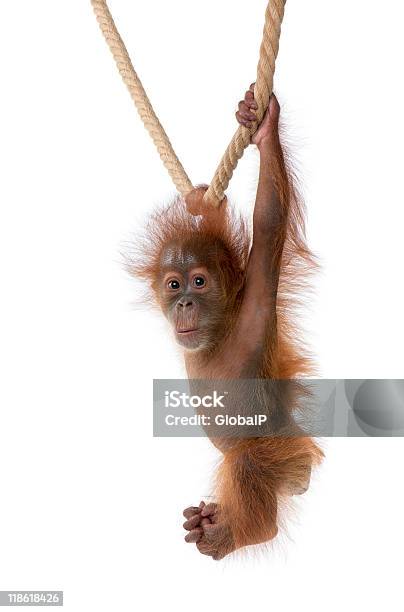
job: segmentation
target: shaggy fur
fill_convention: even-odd
[[[307,486],[311,468],[322,460],[322,452],[312,439],[297,435],[292,437],[284,436],[243,439],[221,447],[224,457],[217,476],[216,494],[217,504],[210,516],[210,521],[201,540],[197,544],[200,551],[219,559],[238,548],[267,541],[275,537],[278,530],[278,506],[281,499],[294,493],[301,493]],[[131,273],[147,282],[156,296],[160,275],[160,263],[163,250],[167,244],[178,243],[185,249],[190,248],[209,253],[207,265],[215,269],[219,275],[226,305],[226,314],[222,327],[226,336],[232,332],[243,299],[248,259],[251,243],[246,222],[234,213],[226,202],[217,210],[203,204],[203,190],[197,190],[187,205],[181,198],[154,214],[148,224],[144,241],[140,244],[137,257],[129,265]],[[282,224],[279,231],[273,237],[277,244],[276,255],[279,260],[279,283],[276,305],[276,329],[265,341],[265,348],[256,378],[281,379],[293,379],[314,374],[314,370],[306,348],[302,342],[296,315],[308,279],[315,267],[314,259],[305,242],[303,203],[296,188],[293,174],[287,166],[281,147],[275,143],[271,170],[282,207]],[[198,357],[201,362],[209,362],[219,354],[223,336],[210,348],[209,353]],[[226,377],[219,367],[214,373],[214,378]],[[290,413],[297,405],[288,408]]]

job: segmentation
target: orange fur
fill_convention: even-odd
[[[322,451],[312,439],[303,436],[285,437],[273,437],[240,441],[226,452],[217,476],[216,495],[224,523],[231,525],[234,549],[271,540],[278,533],[278,506],[281,497],[290,494],[288,484],[297,485],[306,481],[308,469],[319,464],[323,456]],[[283,208],[286,212],[286,225],[283,240],[279,241],[280,255],[280,273],[276,307],[277,315],[277,338],[268,340],[260,374],[261,378],[275,378],[285,380],[314,375],[315,370],[307,348],[301,339],[296,312],[302,301],[310,276],[316,268],[315,260],[305,242],[304,206],[290,165],[286,164],[282,149],[278,147],[272,161],[271,172],[274,178]],[[289,409],[298,407],[299,397],[296,404]]]
[[[219,524],[225,527],[212,540],[205,542],[203,551],[219,559],[236,548],[271,540],[278,531],[278,503],[281,497],[304,485],[311,467],[321,462],[322,452],[312,439],[298,435],[294,437],[268,437],[238,440],[222,448],[224,458],[218,473],[216,492],[218,503]],[[243,299],[250,241],[245,222],[234,214],[226,203],[219,210],[207,209],[202,201],[204,189],[194,191],[187,205],[181,198],[153,215],[147,227],[145,240],[140,244],[137,257],[129,263],[130,271],[148,282],[155,292],[158,284],[160,260],[164,247],[171,242],[178,242],[186,249],[188,245],[196,248],[208,245],[223,287],[226,304],[226,313],[222,326],[227,337],[231,334]],[[304,207],[296,187],[293,173],[285,160],[281,146],[275,142],[271,170],[281,203],[284,221],[280,233],[276,235],[280,272],[276,306],[277,324],[275,334],[265,339],[265,348],[256,378],[291,379],[314,374],[313,366],[298,328],[295,311],[300,304],[308,278],[315,268],[315,260],[306,245],[304,227]],[[220,350],[221,337],[207,355],[196,356],[196,362],[210,361]],[[220,379],[224,373],[219,365],[214,374],[214,378]]]

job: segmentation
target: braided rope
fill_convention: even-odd
[[[257,130],[259,124],[262,120],[269,103],[273,88],[273,80],[275,68],[275,61],[278,53],[281,28],[286,0],[270,0],[266,10],[263,37],[257,71],[257,77],[254,92],[254,96],[258,106],[256,114],[257,120],[251,128],[240,126],[233,137],[216,171],[209,188],[204,197],[205,201],[209,201],[214,205],[218,206],[224,197],[224,193],[227,188],[234,171],[245,150],[251,142],[251,138]]]
[[[276,58],[278,53],[281,28],[286,0],[269,0],[265,15],[265,23],[260,51],[254,95],[258,106],[256,114],[258,119],[251,128],[240,126],[233,137],[216,171],[209,188],[204,196],[205,200],[216,206],[220,204],[235,169],[264,115],[272,92]],[[119,34],[105,0],[90,0],[101,30],[114,58],[122,78],[128,89],[140,116],[154,143],[163,162],[179,192],[185,197],[194,187],[176,155],[165,131],[156,115],[140,80],[133,66],[123,41]]]
[[[90,0],[100,28],[111,51],[122,78],[127,87],[145,127],[148,131],[166,168],[179,192],[184,196],[192,190],[193,186],[182,165],[176,155],[165,131],[156,115],[140,80],[133,66],[123,40],[120,36],[107,5],[106,0]]]

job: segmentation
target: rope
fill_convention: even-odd
[[[257,71],[257,76],[254,93],[258,108],[256,112],[257,120],[251,128],[240,126],[233,137],[217,169],[210,186],[203,199],[217,207],[223,199],[230,180],[237,165],[262,119],[268,106],[272,92],[276,58],[278,53],[281,28],[286,0],[269,0],[265,15],[265,22]],[[185,197],[194,187],[176,155],[165,131],[156,115],[140,80],[133,66],[123,41],[119,34],[105,0],[90,0],[101,30],[114,58],[122,78],[128,89],[140,116],[154,143],[163,162],[179,192]]]
[[[133,66],[124,43],[117,29],[107,5],[106,0],[91,0],[92,5],[100,28],[111,51],[122,78],[127,87],[145,127],[148,131],[169,174],[179,192],[184,196],[192,190],[193,186],[177,156],[164,129],[160,123],[156,115],[140,80]]]
[[[266,10],[263,37],[257,71],[257,77],[254,92],[254,96],[258,106],[256,113],[257,120],[251,128],[240,126],[233,137],[216,171],[209,188],[204,197],[205,201],[209,201],[217,207],[224,198],[224,193],[227,188],[234,171],[245,150],[251,142],[252,137],[256,131],[268,107],[273,88],[273,80],[275,68],[275,61],[278,53],[281,28],[286,0],[270,0]]]

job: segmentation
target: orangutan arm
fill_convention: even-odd
[[[239,321],[239,339],[242,343],[246,343],[252,348],[265,337],[271,337],[276,338],[276,304],[283,249],[286,236],[288,218],[286,197],[287,189],[287,178],[285,173],[281,146],[276,132],[270,139],[262,141],[259,146],[260,158],[260,173],[253,218],[253,242],[249,258],[246,279],[245,293]]]

